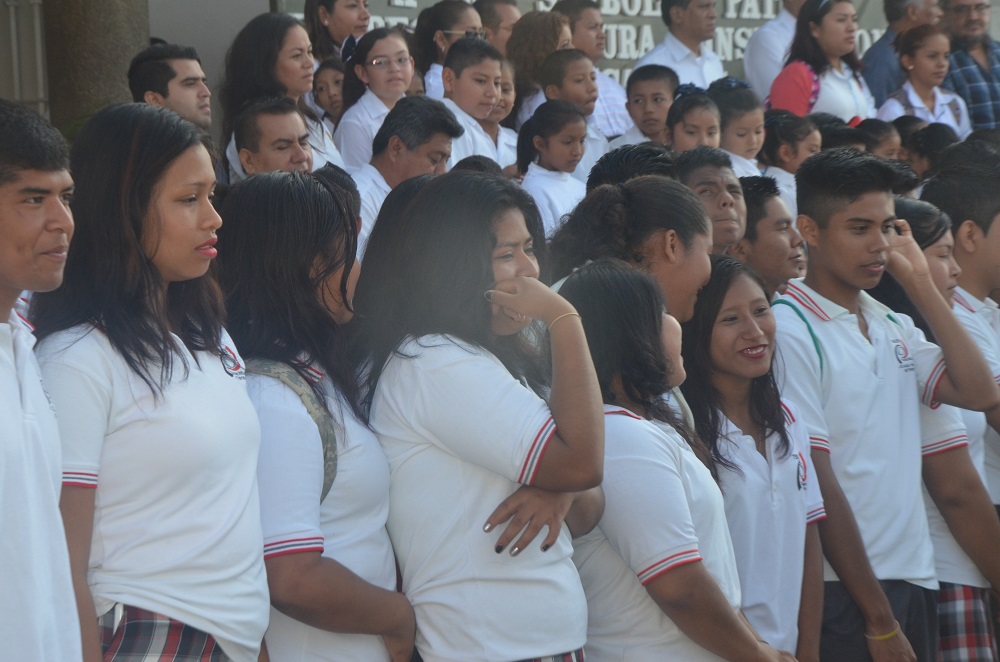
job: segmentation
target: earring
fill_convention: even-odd
[[[912,71],[914,68],[914,66],[912,65],[908,67],[907,68],[907,69]]]
[[[322,24],[325,26],[328,26],[328,22],[327,20],[323,20]]]

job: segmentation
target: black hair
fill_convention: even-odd
[[[307,367],[300,362],[301,355],[308,355],[328,376],[361,420],[360,393],[353,362],[348,356],[344,330],[324,304],[326,281],[341,268],[339,293],[349,310],[348,284],[357,246],[356,221],[346,193],[321,177],[295,172],[270,172],[249,178],[232,186],[222,209],[224,224],[220,234],[226,249],[220,253],[220,279],[229,313],[226,327],[245,359],[260,358],[282,362],[294,368],[308,383],[312,383]],[[326,400],[319,385],[312,385],[322,403]]]
[[[688,376],[681,389],[691,409],[695,424],[696,435],[708,448],[714,462],[739,474],[740,470],[731,459],[732,455],[724,449],[721,435],[724,398],[712,382],[712,375],[715,371],[711,358],[711,340],[717,316],[727,293],[738,278],[747,277],[760,287],[765,301],[769,299],[767,287],[759,276],[751,267],[728,256],[711,255],[711,278],[698,294],[693,319],[683,324],[682,351]],[[778,452],[780,457],[787,457],[792,448],[786,429],[784,410],[772,366],[765,374],[752,380],[750,388],[749,411],[752,422],[761,430],[765,437],[775,434],[779,435]]]
[[[494,159],[480,155],[470,155],[457,162],[451,169],[452,170],[476,172],[484,174],[499,175],[503,175],[503,170]]]
[[[588,9],[594,9],[600,12],[600,5],[593,0],[559,0],[551,7],[551,11],[557,12],[569,18],[571,31],[574,31],[575,24],[580,18],[584,11]]]
[[[813,36],[811,30],[813,25],[819,26],[835,5],[852,0],[807,0],[800,9],[796,22],[796,27],[786,64],[796,61],[802,61],[811,67],[815,75],[819,76],[831,67],[830,62]],[[862,68],[862,64],[855,50],[845,55],[840,58],[852,71],[855,76],[859,76]]]
[[[318,15],[318,11],[321,6],[331,14],[338,0],[306,0],[303,10],[303,21],[313,47],[315,56],[320,59],[326,59],[330,57],[339,55],[342,44],[336,43],[330,35],[327,26],[322,24]]]
[[[505,5],[517,7],[517,0],[476,0],[472,5],[479,14],[484,27],[495,31],[499,26],[500,22],[500,16],[496,9],[497,5]]]
[[[589,192],[557,230],[550,243],[554,279],[562,278],[584,263],[604,257],[616,258],[643,267],[643,244],[656,230],[674,230],[685,248],[690,248],[696,235],[709,235],[710,225],[707,213],[694,193],[678,182],[664,177],[642,176],[617,185],[602,185]]]
[[[678,75],[674,70],[666,66],[655,64],[649,64],[634,68],[628,77],[625,88],[627,97],[630,96],[634,85],[644,82],[655,81],[661,81],[666,83],[670,89],[670,95],[673,96],[680,84]]]
[[[822,150],[836,149],[857,146],[863,151],[867,149],[869,139],[867,135],[858,129],[848,126],[841,127],[831,126],[825,129],[821,128]]]
[[[916,131],[910,135],[905,147],[911,153],[927,159],[930,167],[925,177],[933,176],[937,169],[939,156],[944,149],[953,144],[961,141],[952,127],[946,124],[934,122]]]
[[[95,113],[82,128],[71,151],[71,164],[77,187],[71,206],[76,226],[62,286],[53,292],[35,294],[32,300],[32,317],[39,338],[79,325],[91,325],[101,330],[132,371],[158,396],[172,378],[175,361],[180,360],[187,375],[188,366],[172,334],[190,351],[220,351],[223,310],[222,296],[213,275],[165,284],[142,245],[160,232],[155,212],[151,209],[157,185],[174,162],[192,147],[210,147],[207,135],[172,111],[145,104],[132,103],[109,106]]]
[[[768,166],[778,166],[780,161],[779,150],[783,144],[788,144],[793,150],[798,151],[798,145],[818,129],[815,123],[807,117],[801,117],[787,110],[779,109],[765,111],[765,140],[761,151],[758,157],[761,163]]]
[[[662,0],[661,5],[661,18],[664,24],[669,28],[671,25],[672,20],[670,16],[670,9],[677,7],[686,10],[692,0]]]
[[[464,0],[439,0],[439,2],[425,8],[419,13],[414,30],[414,48],[412,54],[419,70],[426,73],[432,65],[438,62],[438,51],[434,38],[437,31],[449,31],[460,21],[462,17],[472,6]]]
[[[372,29],[359,39],[345,66],[343,88],[343,112],[345,112],[359,100],[365,94],[366,86],[361,80],[355,70],[356,66],[366,66],[369,54],[376,44],[383,39],[394,36],[401,40],[408,51],[408,45],[405,30],[399,26],[389,28],[385,27]]]
[[[732,162],[728,154],[721,149],[703,145],[699,145],[693,149],[679,154],[676,161],[679,182],[686,184],[688,180],[696,170],[708,166],[718,168],[727,168],[732,169]]]
[[[347,200],[354,219],[360,218],[361,212],[361,203],[359,190],[354,180],[345,169],[330,163],[328,163],[322,167],[312,172],[312,176],[331,186],[338,188],[347,196]]]
[[[278,80],[275,73],[277,58],[288,32],[296,26],[303,27],[298,20],[289,14],[267,12],[254,17],[236,35],[226,55],[224,79],[220,88],[220,99],[223,111],[222,135],[224,143],[228,142],[233,133],[237,116],[253,100],[264,97],[287,96],[287,90]]]
[[[891,24],[900,20],[906,17],[906,9],[911,5],[915,4],[914,0],[883,0],[883,8],[887,23]]]
[[[984,142],[996,148],[1000,148],[1000,128],[980,128],[972,131],[964,142]]]
[[[68,170],[70,165],[69,150],[64,138],[46,119],[24,106],[14,102],[0,99],[0,186],[13,182],[19,177],[22,170],[37,170],[45,172]]]
[[[893,43],[896,51],[900,57],[905,56],[914,57],[919,49],[922,48],[928,38],[939,35],[948,38],[948,35],[938,26],[931,24],[923,24],[907,30],[897,36]]]
[[[543,92],[549,86],[554,86],[561,89],[566,77],[568,67],[572,64],[583,60],[590,61],[586,54],[580,50],[571,48],[554,51],[545,58],[539,72],[539,83]]]
[[[557,100],[549,100],[540,105],[531,118],[523,124],[518,134],[517,149],[517,164],[519,172],[523,173],[527,172],[529,165],[537,159],[539,154],[533,142],[536,136],[546,139],[559,133],[568,125],[579,122],[586,124],[586,116],[575,106],[567,101]]]
[[[246,107],[237,117],[233,127],[233,136],[237,150],[245,148],[254,153],[258,152],[260,148],[261,131],[257,120],[260,115],[279,116],[291,114],[298,114],[303,120],[303,125],[307,128],[305,119],[295,102],[287,97],[266,97],[250,102]]]
[[[601,156],[592,168],[586,184],[587,194],[602,184],[619,184],[643,175],[656,175],[673,179],[677,179],[675,156],[667,147],[654,142],[647,142],[631,145],[625,145],[610,151]]]
[[[739,177],[747,209],[747,219],[744,237],[751,242],[757,241],[757,223],[767,215],[765,207],[769,200],[780,196],[780,191],[775,180],[766,176]]]
[[[954,231],[967,220],[971,220],[987,234],[991,229],[992,223],[1000,211],[1000,150],[984,142],[964,142],[947,147],[941,154],[941,165],[936,174],[925,184],[920,198],[932,204],[952,218]]]
[[[928,125],[928,122],[918,117],[910,115],[902,115],[891,122],[899,134],[901,139],[901,143],[904,148],[907,144],[911,135],[916,131]]]
[[[896,216],[907,220],[913,234],[913,238],[921,250],[925,250],[937,242],[950,230],[955,230],[948,215],[934,205],[927,202],[900,196],[896,196],[895,201]],[[895,312],[909,316],[917,327],[923,331],[928,340],[936,342],[934,335],[919,310],[892,275],[887,272],[875,287],[867,290],[869,294]]]
[[[524,100],[540,89],[540,69],[546,56],[558,50],[563,25],[569,27],[569,18],[557,12],[528,11],[513,26],[506,48],[507,56],[516,74],[515,84],[516,98],[511,112],[502,124],[510,128],[515,128],[517,115]]]
[[[127,75],[129,88],[134,102],[143,102],[145,93],[150,90],[166,98],[169,94],[168,83],[177,76],[176,70],[170,65],[169,60],[192,60],[201,62],[197,52],[194,48],[175,44],[164,44],[151,45],[139,53],[131,60]]]
[[[465,130],[452,113],[442,102],[423,95],[405,97],[399,100],[383,121],[373,140],[373,157],[382,154],[388,146],[390,138],[395,134],[410,151],[414,150],[430,141],[436,134],[443,133],[453,139],[462,136]]]
[[[842,118],[831,113],[821,112],[816,112],[805,116],[822,132],[834,128],[842,128],[850,126]]]
[[[875,118],[863,119],[855,128],[864,135],[865,139],[866,150],[871,151],[894,136],[899,136],[898,132],[892,124]]]
[[[830,217],[839,209],[854,202],[863,195],[874,192],[890,193],[914,181],[913,172],[901,164],[849,148],[840,148],[822,151],[805,160],[796,173],[797,195],[797,207],[800,215],[810,216],[820,227],[826,227]]]
[[[324,59],[318,64],[315,74],[318,75],[321,71],[330,70],[338,72],[342,74],[346,74],[345,65],[341,58],[335,55],[332,55]]]
[[[625,399],[642,406],[646,418],[670,424],[704,461],[708,460],[708,452],[698,453],[700,444],[679,414],[664,401],[663,394],[673,387],[670,378],[673,368],[664,350],[662,336],[664,297],[655,279],[617,259],[603,258],[587,264],[574,271],[560,288],[560,295],[572,304],[580,314],[604,402],[610,405]],[[616,383],[621,385],[621,392],[615,392]]]
[[[461,77],[462,73],[469,67],[475,66],[485,61],[490,60],[501,63],[504,59],[498,50],[486,40],[475,37],[463,37],[452,44],[448,51],[443,66],[453,71],[456,78]]]
[[[690,84],[682,84],[675,91],[674,100],[668,112],[666,123],[668,129],[672,133],[676,125],[683,121],[686,115],[690,112],[697,109],[706,109],[720,115],[718,107],[705,91]]]
[[[361,326],[359,332],[370,360],[365,382],[365,405],[370,408],[384,365],[406,338],[442,333],[490,351],[515,375],[524,376],[540,387],[545,378],[536,351],[521,333],[510,337],[497,337],[491,329],[491,306],[483,294],[494,285],[492,253],[495,247],[494,221],[510,210],[520,211],[537,250],[540,264],[544,264],[544,230],[537,210],[530,196],[507,178],[468,172],[451,172],[428,181],[394,224],[392,233],[371,234],[355,300]],[[374,269],[367,268],[374,261]]]
[[[730,76],[718,79],[710,84],[707,93],[719,109],[720,117],[720,129],[724,130],[730,122],[734,121],[751,112],[759,110],[763,113],[763,106],[747,83]]]

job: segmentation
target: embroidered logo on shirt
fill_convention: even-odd
[[[797,455],[798,464],[797,471],[797,487],[800,491],[806,489],[808,479],[807,472],[807,467],[804,454],[800,451]]]
[[[913,360],[910,356],[908,348],[904,342],[900,339],[892,339],[895,357],[901,368],[904,372],[913,372],[915,368]]]
[[[224,345],[220,354],[220,360],[227,374],[233,377],[241,380],[245,380],[245,369],[241,362],[238,354],[231,348],[227,345]]]

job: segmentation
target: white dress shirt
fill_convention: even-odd
[[[744,51],[744,77],[762,102],[768,97],[772,83],[785,64],[790,46],[795,33],[796,18],[785,9],[781,9],[777,17],[764,24],[750,38]]]
[[[705,89],[716,79],[724,77],[726,73],[718,56],[710,48],[708,41],[700,45],[700,55],[694,52],[681,42],[668,30],[664,40],[636,62],[635,68],[650,64],[658,64],[669,67],[677,73],[681,84],[694,84]]]

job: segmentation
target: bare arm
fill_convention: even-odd
[[[827,518],[818,524],[823,553],[862,614],[866,625],[866,632],[873,635],[886,634],[894,629],[896,622],[889,603],[867,559],[867,553],[849,503],[840,486],[833,471],[828,453],[814,450],[811,455],[821,490]],[[868,640],[869,650],[876,662],[902,660],[915,662],[916,657],[904,634],[900,633],[892,638],[880,641]]]
[[[495,544],[494,550],[499,554],[506,549],[515,557],[531,543],[544,527],[548,527],[547,533],[540,546],[544,552],[555,543],[564,522],[574,538],[583,535],[596,526],[604,510],[604,495],[600,486],[581,492],[555,492],[531,486],[522,486],[500,504],[487,519],[483,530],[488,533],[503,522],[510,522]],[[520,532],[520,537],[511,545]]]
[[[989,495],[973,464],[966,446],[923,458],[923,482],[960,546],[994,587],[1000,586],[1000,555],[996,554],[1000,547],[1000,522]]]
[[[60,501],[60,508],[66,535],[73,583],[80,623],[83,658],[84,662],[103,662],[95,606],[88,582],[89,557],[93,532],[95,505],[95,489],[63,485]]]
[[[806,527],[802,589],[798,621],[798,638],[795,657],[802,662],[819,662],[820,639],[823,611],[823,595],[824,587],[823,576],[822,553],[818,524],[817,522]]]
[[[415,632],[415,621],[413,609],[403,594],[377,587],[365,581],[335,560],[322,556],[317,552],[303,552],[273,557],[265,561],[271,602],[278,610],[295,619],[317,628],[334,632],[371,634],[383,637],[393,662],[408,662],[413,651]]]

